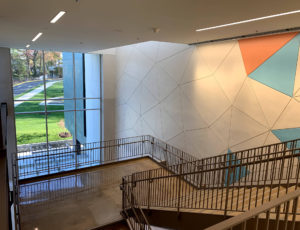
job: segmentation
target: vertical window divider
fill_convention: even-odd
[[[99,85],[100,83],[100,92],[99,96],[100,100],[99,104],[100,128],[100,134],[99,138],[100,144],[100,156],[99,161],[100,159],[100,164],[102,164],[103,158],[103,150],[101,144],[102,144],[104,139],[103,122],[103,115],[104,117],[103,110],[103,92],[102,88],[103,82],[103,74],[102,69],[103,57],[101,53],[99,59],[100,74],[99,79],[100,77]]]
[[[44,92],[44,102],[45,114],[46,132],[46,143],[47,157],[48,169],[48,173],[50,173],[50,164],[49,147],[48,129],[48,120],[47,105],[46,88],[46,73],[45,62],[45,58],[44,49],[42,52],[43,74],[43,78]]]
[[[73,65],[73,84],[74,108],[74,140],[75,144],[74,142],[75,149],[76,148],[74,152],[75,152],[75,168],[76,170],[78,166],[78,162],[77,141],[77,123],[76,118],[77,114],[76,110],[77,110],[76,102],[77,98],[76,91],[76,78],[75,69],[76,71],[75,64],[75,54],[73,51],[72,55]]]

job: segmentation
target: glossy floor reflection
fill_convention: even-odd
[[[121,196],[120,185],[122,176],[130,174],[134,172],[151,169],[160,167],[150,159],[138,159],[100,167],[87,172],[35,182],[20,185],[20,201],[21,221],[22,229],[28,230],[32,230],[36,228],[40,230],[61,229],[66,230],[70,229],[75,230],[81,230],[94,228],[120,219],[121,203]]]

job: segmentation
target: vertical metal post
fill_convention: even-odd
[[[180,203],[181,189],[181,183],[182,177],[181,179],[182,175],[182,163],[178,166],[180,166],[178,180],[179,180],[178,193],[178,200],[177,209],[177,213],[179,216],[180,207]]]
[[[100,82],[99,80],[100,86],[100,112],[100,132],[100,157],[99,161],[100,160],[99,164],[102,164],[103,160],[103,151],[102,144],[104,139],[103,120],[103,111],[104,113],[103,106],[103,99],[104,101],[103,88],[103,55],[99,55],[100,59],[99,57],[100,63],[99,62],[100,70]]]
[[[150,195],[151,188],[150,190],[151,182],[152,182],[151,179],[151,170],[149,170],[148,181],[148,210],[150,209],[150,205],[151,193]]]
[[[232,159],[232,153],[230,153],[229,156],[229,164],[227,174],[226,190],[225,208],[224,213],[225,218],[227,215],[227,210],[228,202],[229,190],[230,178]],[[226,160],[225,162],[225,174],[226,172]]]
[[[46,132],[46,142],[47,158],[48,170],[48,174],[50,174],[50,158],[49,154],[48,131],[48,120],[47,103],[46,88],[46,75],[45,62],[45,58],[44,51],[42,51],[43,69],[43,77],[44,95],[44,102],[45,114]]]
[[[77,114],[76,101],[77,103],[76,88],[76,84],[75,63],[75,53],[72,53],[73,69],[73,89],[74,107],[74,138],[73,143],[75,147],[75,151],[73,150],[74,151],[75,159],[75,168],[76,170],[78,165],[78,161],[77,146],[77,123],[76,118]]]
[[[151,144],[152,158],[153,160],[154,158],[154,137],[150,138],[152,139]]]

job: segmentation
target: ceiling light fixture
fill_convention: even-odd
[[[293,14],[300,13],[300,10],[295,10],[297,11],[292,11],[278,14],[267,16],[251,19],[241,21],[237,22],[233,22],[233,23],[226,24],[210,27],[199,29],[196,30],[196,32],[206,31],[209,30],[225,27],[241,24],[246,23],[262,20],[268,19],[276,17],[288,15]]]
[[[53,24],[57,22],[66,12],[64,11],[60,11],[50,22],[50,23],[54,23]]]
[[[31,46],[28,44],[27,43],[26,48],[29,48]]]
[[[43,33],[41,33],[41,32],[37,34],[32,40],[32,42],[35,42]]]

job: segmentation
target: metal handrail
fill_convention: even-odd
[[[122,209],[123,213],[124,214],[126,219],[130,219],[132,217],[131,216],[128,212],[129,209],[133,214],[134,216],[134,223],[133,223],[129,221],[133,230],[151,230],[151,227],[143,211],[138,204],[134,202],[135,199],[132,191],[132,187],[126,186],[125,185],[124,178],[122,183],[121,188],[123,195]],[[141,214],[141,216],[140,217],[137,213],[137,209]]]
[[[293,185],[298,190],[300,174],[300,163],[297,159],[300,157],[299,138],[292,141],[259,147],[239,152],[220,155],[191,162],[185,162],[175,165],[170,165],[166,163],[163,168],[156,169],[145,171],[135,173],[129,176],[124,177],[133,187],[133,191],[136,196],[136,200],[141,206],[149,208],[154,207],[176,208],[178,212],[182,209],[202,209],[219,210],[224,211],[224,216],[229,211],[245,212],[252,208],[254,201],[254,208],[267,202],[272,199],[274,195],[278,197],[290,191]],[[161,150],[167,153],[166,148],[162,147]],[[235,198],[236,194],[239,199]]]
[[[298,160],[300,156],[300,139],[255,148],[206,158],[199,160],[193,156],[154,137],[148,135],[130,138],[125,138],[88,144],[82,148],[79,156],[78,151],[74,148],[69,151],[63,151],[59,148],[51,149],[50,154],[44,156],[42,151],[30,156],[23,156],[16,160],[16,175],[23,175],[36,176],[32,170],[33,166],[22,168],[20,162],[34,159],[38,161],[40,168],[36,169],[48,175],[56,172],[57,167],[68,171],[71,165],[76,169],[141,157],[149,157],[160,164],[163,168],[140,172],[124,177],[124,185],[130,187],[131,194],[134,198],[131,205],[137,205],[141,207],[168,207],[175,208],[178,212],[182,209],[198,209],[223,210],[225,215],[230,211],[244,212],[249,210],[251,197],[254,199],[256,207],[271,199],[271,191],[278,188],[277,197],[281,196],[280,187],[285,186],[287,194],[289,186],[295,185],[295,190],[299,184],[300,164]],[[234,193],[242,194],[242,207],[236,207],[237,202],[234,198]],[[62,159],[58,162],[47,161],[43,163],[43,159],[50,157]],[[262,199],[258,197],[258,191],[253,188],[263,188],[263,194]],[[245,189],[250,189],[250,200],[245,199]],[[76,166],[71,157],[82,157],[76,160]],[[123,196],[123,205],[126,200],[126,196]],[[173,188],[173,194],[167,194]]]
[[[288,215],[292,215],[292,227],[288,229],[294,229],[295,227],[295,218],[296,216],[295,207],[297,207],[299,196],[300,198],[300,189],[295,191],[287,194],[271,201],[260,206],[243,213],[237,216],[232,217],[226,220],[205,229],[206,230],[224,230],[231,229],[242,224],[245,226],[247,221],[253,218],[255,218],[258,222],[259,215],[263,213],[266,213],[269,218],[268,222],[270,218],[270,213],[272,209],[275,209],[280,211],[276,211],[276,220],[279,220],[281,214],[280,209],[279,209],[281,205],[285,204],[285,211],[283,212],[284,216]],[[291,207],[290,204],[288,206],[287,203],[293,201],[294,208],[293,209],[291,213],[288,207]],[[278,223],[276,223],[275,229],[278,229]],[[256,228],[254,229],[258,229],[258,224],[255,224]],[[243,228],[246,229],[245,227]]]

